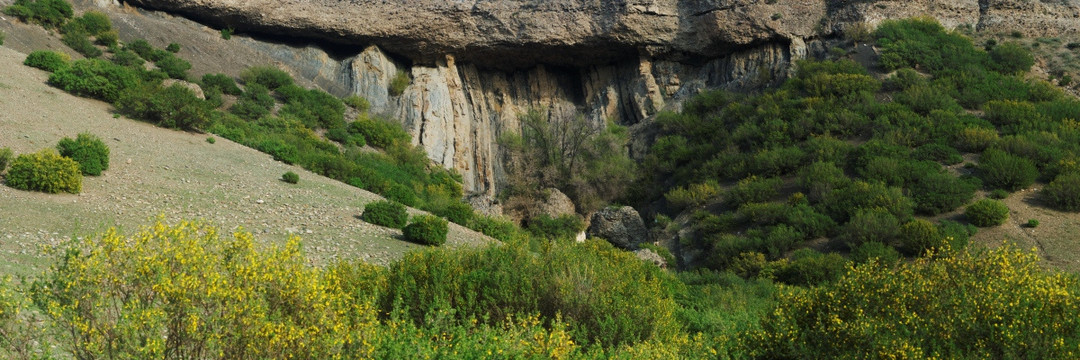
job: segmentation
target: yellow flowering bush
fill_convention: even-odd
[[[943,250],[894,269],[874,261],[852,269],[837,282],[813,289],[791,288],[780,296],[779,305],[763,320],[762,329],[748,333],[743,342],[757,358],[799,358],[811,354],[818,358],[989,358],[1074,359],[1080,356],[1080,282],[1075,275],[1049,271],[1041,267],[1036,253],[1019,251],[1010,245],[981,253]]]
[[[130,237],[120,236],[113,229],[100,236],[76,240],[60,254],[60,259],[43,278],[33,284],[31,294],[35,304],[53,321],[58,342],[65,345],[76,358],[263,359],[307,358],[326,359],[360,356],[370,353],[367,338],[372,336],[376,321],[371,302],[355,292],[357,288],[344,280],[345,271],[323,271],[307,266],[300,252],[299,238],[294,237],[282,246],[259,249],[250,233],[238,231],[228,236],[220,236],[216,228],[195,222],[167,225],[160,222]]]

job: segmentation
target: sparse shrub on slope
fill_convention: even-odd
[[[276,90],[281,87],[293,84],[293,79],[289,74],[275,67],[269,66],[256,66],[247,69],[242,72],[240,77],[244,82],[246,86],[250,84],[259,84],[270,90]]]
[[[78,162],[81,170],[84,175],[98,176],[103,171],[108,169],[109,165],[109,147],[103,143],[101,139],[96,136],[89,133],[80,133],[75,140],[66,137],[60,140],[57,146],[60,155],[70,158]]]
[[[1002,202],[997,200],[987,199],[982,199],[966,207],[965,215],[971,223],[979,227],[987,227],[1001,225],[1009,218],[1009,208]]]
[[[282,180],[288,183],[293,184],[297,184],[299,181],[299,175],[294,172],[290,171],[285,173],[282,176]]]
[[[409,218],[404,205],[391,201],[382,200],[369,203],[365,206],[361,219],[372,224],[394,228],[403,228]]]
[[[1050,183],[1044,187],[1041,193],[1042,198],[1051,206],[1058,209],[1068,211],[1080,211],[1080,173],[1074,172],[1061,174]]]
[[[182,80],[187,80],[187,70],[191,70],[191,64],[187,61],[176,56],[171,53],[167,53],[167,55],[159,57],[161,58],[154,62],[159,69],[167,74],[170,78]]]
[[[201,129],[209,123],[211,115],[210,105],[197,97],[191,90],[179,84],[175,84],[165,88],[149,85],[127,91],[123,95],[115,104],[119,111],[126,116],[156,124],[160,126],[185,130],[194,130]]]
[[[1032,161],[997,149],[989,149],[980,156],[978,168],[980,177],[986,186],[993,189],[1002,189],[1010,191],[1016,191],[1030,186],[1040,173]]]
[[[0,148],[0,173],[3,173],[7,168],[13,156],[13,152],[9,147]]]
[[[406,240],[421,244],[433,246],[440,246],[446,242],[448,227],[448,222],[441,218],[430,215],[418,215],[413,218],[411,223],[403,228],[403,234]]]
[[[572,214],[566,214],[555,217],[546,214],[542,214],[528,220],[527,230],[535,236],[551,240],[559,240],[574,239],[576,235],[584,229],[584,221],[577,216]]]
[[[30,53],[24,61],[24,65],[30,66],[51,72],[55,72],[68,66],[70,61],[70,56],[64,53],[46,50],[39,50]]]
[[[138,70],[114,64],[105,60],[95,59],[76,60],[69,66],[53,73],[49,78],[50,83],[68,92],[81,96],[94,98],[111,102],[116,101],[125,90],[131,89],[140,85],[140,75]]]
[[[57,28],[73,17],[74,13],[70,3],[64,0],[17,0],[11,5],[4,9],[5,14],[17,17],[22,21],[39,24],[47,28]]]
[[[51,193],[67,192],[72,193],[80,193],[82,185],[82,174],[76,161],[62,156],[52,149],[45,149],[36,153],[19,155],[12,163],[5,179],[7,185],[18,189]]]
[[[220,89],[222,93],[230,95],[241,95],[243,92],[236,84],[235,80],[230,76],[223,74],[206,74],[201,77],[202,86],[204,90],[212,88],[216,88]]]
[[[62,37],[62,42],[77,52],[88,58],[96,58],[101,56],[104,53],[91,42],[86,33],[82,32],[65,32]]]

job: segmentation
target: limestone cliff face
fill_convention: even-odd
[[[707,0],[129,0],[132,4],[186,16],[217,27],[230,27],[246,32],[339,43],[336,56],[328,56],[316,47],[285,48],[255,44],[251,39],[239,43],[249,51],[260,52],[299,76],[337,95],[358,94],[369,99],[373,111],[399,119],[434,161],[462,172],[467,190],[489,197],[497,190],[503,175],[496,139],[504,132],[519,130],[517,115],[531,109],[578,111],[597,124],[609,119],[632,127],[631,153],[642,155],[652,139],[647,121],[661,109],[676,108],[681,100],[705,88],[747,89],[783,79],[794,60],[825,51],[827,40],[856,22],[874,25],[888,19],[930,15],[949,27],[969,26],[984,31],[1022,31],[1033,37],[1080,33],[1080,6],[1073,0],[1052,3],[1026,0],[907,0],[901,1]],[[387,88],[397,71],[407,71],[412,82],[400,96],[392,96]]]

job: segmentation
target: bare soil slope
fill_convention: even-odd
[[[0,147],[10,147],[18,155],[54,146],[62,137],[74,137],[81,132],[90,132],[102,138],[111,148],[111,166],[101,177],[85,177],[81,194],[42,194],[0,186],[0,274],[25,274],[46,264],[40,247],[58,243],[73,236],[90,236],[116,225],[127,235],[161,215],[168,221],[204,219],[228,230],[241,226],[263,242],[282,242],[291,234],[301,235],[307,255],[313,264],[324,264],[337,259],[357,259],[385,265],[416,245],[402,241],[400,231],[367,224],[357,218],[365,203],[381,198],[375,194],[273,160],[270,156],[218,137],[213,145],[207,142],[208,135],[168,130],[121,117],[115,119],[110,104],[76,97],[48,85],[46,72],[21,65],[26,55],[0,46]],[[493,240],[452,223],[447,246],[480,245]],[[287,170],[300,174],[300,184],[293,185],[278,180]]]

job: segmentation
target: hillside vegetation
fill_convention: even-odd
[[[165,127],[211,132],[267,153],[282,163],[264,174],[275,181],[287,163],[382,194],[391,200],[366,205],[361,219],[394,228],[405,227],[404,238],[436,246],[446,237],[448,221],[426,214],[409,219],[402,204],[417,206],[503,241],[495,246],[452,249],[428,246],[380,268],[350,257],[311,266],[299,236],[276,244],[262,244],[247,230],[225,231],[208,222],[160,219],[134,232],[110,230],[51,246],[49,269],[24,279],[0,279],[0,355],[11,358],[335,359],[340,358],[763,358],[1075,358],[1080,349],[1080,277],[1040,266],[1037,255],[1008,246],[987,250],[966,246],[976,227],[1000,224],[1004,205],[993,199],[974,200],[985,190],[1004,196],[1037,182],[1049,182],[1042,195],[1046,205],[1071,210],[1077,195],[1080,104],[1048,84],[1023,77],[1034,61],[1024,49],[1004,43],[986,51],[928,19],[886,21],[873,33],[881,52],[879,66],[892,74],[882,82],[850,60],[803,61],[785,85],[756,95],[708,92],[690,101],[682,113],[666,113],[656,119],[663,132],[643,165],[643,175],[623,199],[645,202],[662,199],[670,215],[688,220],[696,236],[686,238],[681,255],[699,253],[693,271],[665,271],[597,238],[578,243],[565,239],[581,225],[544,217],[528,230],[462,208],[460,178],[429,163],[399,127],[365,113],[357,100],[356,121],[345,121],[346,104],[325,92],[297,87],[288,75],[271,67],[254,67],[242,76],[243,90],[225,76],[202,78],[205,100],[182,85],[162,86],[164,78],[185,78],[183,60],[138,42],[113,46],[106,58],[73,61],[48,55],[49,83],[70,93],[111,102],[121,114]],[[621,129],[614,128],[594,145],[596,159],[607,159]],[[592,199],[610,200],[593,184],[571,184]],[[541,164],[551,172],[575,173],[576,166],[553,161]],[[963,222],[927,220],[965,207]],[[839,251],[818,252],[806,245],[827,238]],[[602,173],[579,173],[581,179],[601,181]],[[609,170],[620,175],[627,168],[616,162]],[[157,64],[148,71],[137,59]],[[36,2],[19,0],[29,10]],[[519,146],[537,146],[526,138]]]

